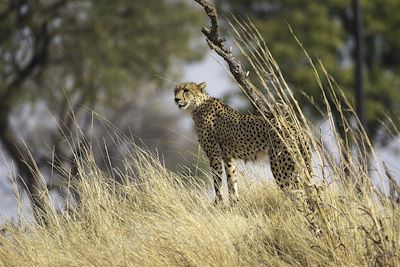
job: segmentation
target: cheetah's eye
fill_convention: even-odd
[[[190,91],[188,89],[184,89],[184,93],[186,93]]]

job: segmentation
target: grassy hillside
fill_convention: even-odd
[[[50,214],[50,225],[44,228],[34,224],[21,227],[7,226],[0,240],[0,265],[5,266],[193,266],[281,266],[293,265],[352,266],[383,264],[396,265],[399,260],[398,247],[400,224],[400,214],[397,206],[392,206],[385,198],[358,197],[347,187],[339,190],[329,187],[319,193],[318,201],[318,211],[311,215],[301,211],[295,203],[287,198],[272,182],[259,183],[248,177],[241,177],[239,186],[242,198],[240,204],[229,207],[213,207],[203,191],[194,178],[179,176],[168,171],[151,155],[137,149],[133,157],[126,162],[128,168],[138,168],[135,180],[127,173],[123,184],[114,184],[92,164],[85,165],[85,180],[77,184],[81,197],[80,207],[60,214]],[[321,232],[317,235],[309,223],[311,217],[319,225]]]

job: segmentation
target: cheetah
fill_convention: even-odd
[[[210,96],[205,90],[206,86],[205,82],[197,84],[193,82],[185,82],[177,85],[174,91],[175,101],[179,109],[190,111],[195,124],[199,143],[209,160],[210,167],[212,167],[215,192],[215,203],[222,201],[221,187],[222,183],[222,161],[224,164],[228,185],[229,199],[233,202],[239,201],[236,173],[235,160],[253,161],[269,156],[272,173],[276,182],[281,189],[298,189],[303,176],[307,178],[311,176],[311,152],[309,146],[295,129],[293,124],[287,123],[288,127],[280,128],[273,117],[269,121],[260,115],[241,114],[218,99]]]

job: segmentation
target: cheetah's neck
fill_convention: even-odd
[[[203,94],[202,94],[196,97],[196,99],[194,101],[194,109],[195,109],[208,100],[210,100],[212,97],[209,95],[205,93]]]

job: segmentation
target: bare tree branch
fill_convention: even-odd
[[[203,27],[202,32],[205,36],[209,47],[213,50],[225,60],[228,64],[230,70],[235,79],[241,87],[244,92],[248,95],[253,105],[263,113],[263,115],[269,114],[268,109],[265,103],[255,87],[251,82],[248,76],[239,60],[233,55],[231,49],[225,48],[224,44],[225,40],[219,36],[218,26],[218,18],[216,9],[214,5],[206,0],[194,0],[198,3],[203,7],[207,15],[210,19],[211,25],[209,28]]]

